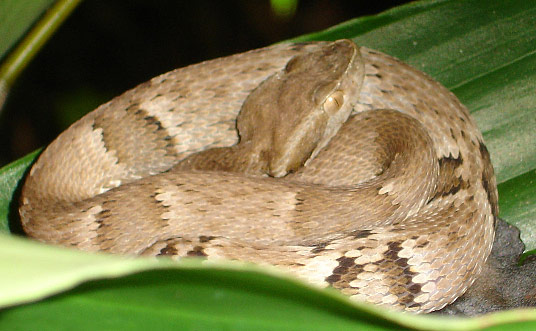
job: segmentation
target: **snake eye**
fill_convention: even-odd
[[[344,93],[341,91],[335,91],[329,96],[327,98],[324,102],[323,107],[324,111],[329,114],[332,114],[338,111],[342,106],[344,102]]]

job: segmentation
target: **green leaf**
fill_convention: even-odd
[[[527,320],[522,326],[536,326],[536,310],[510,311],[474,319],[464,319],[416,316],[411,314],[389,312],[373,306],[352,302],[334,290],[319,290],[286,276],[272,268],[261,268],[246,264],[226,262],[217,263],[191,259],[178,263],[172,261],[142,258],[130,259],[102,254],[92,254],[40,244],[4,235],[0,239],[1,262],[6,266],[17,266],[17,268],[3,268],[3,275],[10,286],[3,286],[0,306],[27,302],[47,296],[52,291],[72,288],[81,283],[85,283],[66,293],[36,303],[5,309],[1,312],[0,325],[10,330],[21,326],[25,329],[55,330],[59,328],[92,330],[125,328],[142,330],[157,327],[188,329],[201,329],[288,330],[324,330],[364,328],[368,330],[401,329],[401,326],[429,330],[460,330]]]
[[[0,237],[0,306],[7,307],[1,312],[0,325],[6,329],[116,329],[120,328],[143,329],[159,327],[189,329],[359,329],[399,329],[403,327],[421,329],[458,330],[482,328],[499,329],[534,329],[536,325],[536,309],[508,311],[471,319],[444,318],[395,313],[367,305],[354,303],[332,290],[318,290],[268,269],[233,263],[205,264],[198,261],[171,262],[166,260],[136,259],[85,253],[34,243],[26,239],[5,234]],[[378,15],[356,19],[324,31],[298,38],[304,40],[351,38],[360,44],[394,55],[429,74],[454,91],[469,108],[483,132],[499,181],[501,216],[522,229],[522,237],[530,251],[536,248],[536,184],[536,93],[536,3],[522,0],[502,1],[470,0],[464,1],[432,1],[412,3]],[[1,223],[4,230],[17,224],[9,207],[16,207],[16,187],[34,154],[0,169]]]
[[[16,214],[18,209],[18,199],[15,198],[15,194],[19,186],[21,179],[27,170],[32,161],[35,159],[39,151],[36,151],[0,169],[0,233],[10,233],[10,227],[9,220],[16,220],[17,218]],[[17,227],[16,225],[12,224],[11,229],[14,233]]]
[[[536,191],[536,171],[532,170],[524,174],[505,182],[499,186],[501,197],[501,213],[502,217],[512,224],[519,228],[521,232],[521,238],[528,248],[532,250],[536,247],[536,232],[535,228],[536,212],[536,205],[535,201]]]

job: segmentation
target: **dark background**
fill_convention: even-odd
[[[287,18],[276,16],[270,9],[269,1],[254,0],[148,1],[144,0],[116,1],[94,1],[83,1],[32,62],[12,89],[0,119],[1,148],[0,153],[0,166],[10,162],[48,143],[60,132],[86,112],[128,89],[157,75],[178,67],[267,45],[304,34],[321,30],[353,18],[378,13],[408,1],[306,0],[300,1],[294,16]]]

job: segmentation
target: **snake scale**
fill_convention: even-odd
[[[103,251],[117,254],[182,257],[195,256],[207,259],[233,259],[278,267],[304,280],[323,287],[334,287],[352,298],[414,312],[430,312],[451,303],[472,284],[490,253],[498,211],[496,181],[483,139],[468,111],[450,91],[419,71],[387,55],[344,40],[333,42],[281,44],[196,64],[155,77],[92,111],[60,135],[40,156],[26,178],[21,197],[20,216],[26,234],[41,241],[91,251]]]

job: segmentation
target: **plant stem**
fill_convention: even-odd
[[[58,0],[26,35],[16,48],[12,51],[0,67],[0,109],[2,108],[10,88],[19,75],[46,42],[79,3],[82,0]]]

